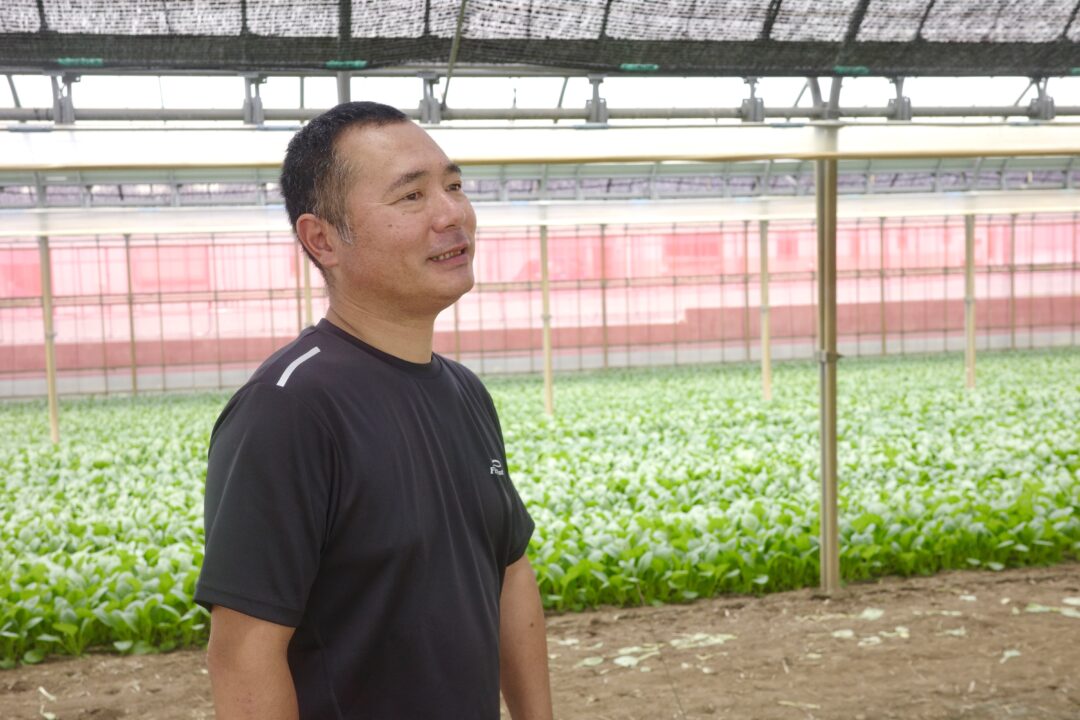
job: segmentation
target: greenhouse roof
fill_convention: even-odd
[[[1080,4],[1075,0],[984,0],[397,0],[388,3],[375,0],[163,0],[154,4],[136,0],[6,0],[0,19],[0,67],[8,71],[231,71],[272,72],[366,70],[404,66],[441,66],[452,62],[501,67],[523,66],[587,72],[686,75],[1005,75],[1050,76],[1080,74]]]

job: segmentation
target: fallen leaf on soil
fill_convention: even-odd
[[[959,627],[961,628],[949,629],[945,630],[942,634],[943,635],[959,637],[967,637],[967,632],[965,627]]]
[[[777,703],[782,706],[810,710],[819,710],[821,706],[814,704],[781,700]]]
[[[872,621],[880,619],[885,614],[884,610],[876,608],[866,608],[858,617],[859,620]]]
[[[637,653],[647,653],[656,651],[659,649],[659,645],[655,644],[647,644],[643,646],[631,646],[620,648],[617,654],[621,656],[626,655],[631,655]]]
[[[593,656],[595,657],[589,657],[584,659],[578,663],[579,666],[590,667],[594,667],[599,665],[603,663],[604,659],[603,657]]]
[[[640,661],[659,654],[658,652],[651,652],[640,656],[630,655],[621,655],[613,659],[613,663],[621,667],[635,667]]]
[[[1065,597],[1062,602],[1067,605],[1076,606],[1080,606],[1080,597]]]
[[[998,664],[1003,664],[1012,658],[1021,656],[1021,652],[1017,650],[1010,649],[1004,651],[1000,660]]]
[[[959,598],[960,600],[968,602],[977,602],[977,597],[973,595],[966,594],[964,595],[960,595]]]
[[[721,645],[730,640],[736,639],[736,636],[728,634],[717,634],[696,633],[676,638],[669,641],[670,646],[679,649],[688,649],[706,647],[716,645]]]
[[[869,636],[861,639],[858,644],[863,647],[868,646],[879,645],[882,641],[880,637],[874,636]]]
[[[853,630],[849,629],[842,629],[831,632],[832,637],[843,639],[849,639],[854,638],[855,634]]]

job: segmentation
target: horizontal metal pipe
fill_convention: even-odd
[[[264,77],[335,77],[340,70],[334,69],[257,69],[244,71],[212,69],[138,69],[137,68],[107,67],[82,67],[70,69],[57,68],[56,72],[74,74],[81,76],[137,76],[232,77],[259,76]],[[504,65],[458,64],[454,68],[454,76],[459,77],[586,77],[594,72],[590,70],[528,65],[524,64]],[[420,73],[433,72],[443,76],[446,70],[445,64],[437,65],[410,64],[391,67],[348,70],[353,77],[415,77]],[[0,73],[15,75],[26,75],[41,76],[43,69],[39,66],[0,65]],[[608,76],[628,76],[641,77],[640,72],[604,72]]]
[[[241,121],[245,118],[242,109],[217,108],[76,108],[75,120],[92,121]],[[443,120],[587,120],[585,109],[564,108],[447,108],[442,114]],[[700,108],[609,108],[610,119],[641,120],[710,119],[737,119],[742,116],[739,108]],[[1027,117],[1027,108],[1016,106],[913,107],[913,115],[920,117],[963,117],[1002,116]],[[53,108],[0,108],[0,120],[29,121],[53,121]],[[307,121],[323,111],[319,108],[277,108],[264,110],[264,119],[279,121]],[[765,107],[765,116],[769,118],[819,118],[821,113],[820,109],[803,107],[789,108]],[[859,107],[842,107],[839,111],[840,117],[856,118],[887,117],[891,115],[889,108]],[[1080,116],[1080,106],[1064,106],[1056,108],[1056,117]],[[415,119],[419,117],[418,110],[405,110],[406,114]]]
[[[587,114],[584,109],[564,108],[491,108],[461,109],[447,108],[442,111],[442,119],[447,120],[533,120],[578,119],[583,121],[587,119]]]
[[[739,108],[608,108],[609,118],[616,119],[715,119],[738,119],[741,115]]]

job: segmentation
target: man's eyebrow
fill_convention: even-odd
[[[396,190],[428,175],[427,170],[415,170],[404,174],[398,177],[388,188],[386,192],[391,193]],[[444,169],[444,174],[449,175],[454,174],[458,175],[462,174],[460,166],[455,163],[448,163]]]

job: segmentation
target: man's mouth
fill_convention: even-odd
[[[450,250],[442,254],[428,258],[433,261],[443,261],[465,253],[467,249],[467,246],[462,246]]]

